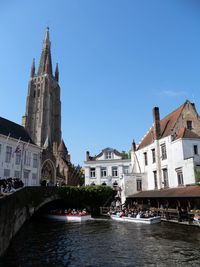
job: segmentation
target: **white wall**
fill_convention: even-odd
[[[200,164],[200,156],[198,155],[194,156],[193,146],[196,145],[198,146],[198,151],[200,152],[200,139],[179,139],[172,142],[171,140],[171,136],[169,136],[156,141],[148,146],[141,149],[135,152],[132,151],[131,156],[131,163],[134,168],[134,172],[138,173],[142,173],[146,174],[146,179],[143,179],[143,190],[151,190],[155,189],[153,171],[157,170],[158,189],[163,188],[163,176],[162,169],[167,167],[168,173],[168,177],[169,187],[178,187],[177,169],[182,169],[184,185],[191,184],[195,184],[195,177],[194,168],[195,164]],[[161,146],[164,142],[166,146],[167,155],[167,159],[162,160],[161,155]],[[159,157],[156,157],[156,163],[152,163],[152,151],[153,147],[155,150],[157,155],[160,154]],[[145,151],[147,153],[148,163],[145,167],[144,156]],[[156,142],[158,143],[159,152],[157,149]],[[161,182],[159,185],[159,180],[161,177]]]
[[[101,185],[104,181],[107,185],[112,186],[115,181],[119,184],[123,174],[124,170],[124,166],[128,167],[128,171],[130,174],[131,170],[131,159],[122,159],[117,154],[116,156],[113,152],[113,156],[112,159],[106,159],[105,154],[104,152],[103,155],[95,160],[91,160],[83,162],[85,163],[84,170],[85,168],[85,185],[90,185],[91,183],[95,183],[95,185]],[[113,177],[112,172],[112,167],[117,167],[118,171],[118,175]],[[106,168],[107,172],[107,173],[106,177],[101,177],[101,168]],[[95,174],[96,174],[94,178],[90,177],[90,170],[91,168],[95,168]]]
[[[38,146],[26,143],[22,141],[17,142],[19,141],[17,139],[11,138],[9,136],[8,140],[7,137],[3,135],[0,135],[0,144],[1,148],[0,155],[0,179],[12,177],[13,179],[15,176],[15,171],[19,172],[19,178],[23,181],[25,185],[29,186],[34,185],[40,185],[41,169],[41,150]],[[8,163],[5,161],[6,157],[6,147],[8,146],[12,148],[11,160]],[[30,166],[27,166],[24,162],[25,150],[30,152],[31,153],[30,162]],[[16,164],[16,161],[17,153],[15,153],[16,148],[18,144],[20,145],[21,155],[21,159],[19,164]],[[37,163],[38,161],[37,167],[33,167],[33,154],[37,154]],[[10,172],[9,177],[5,177],[5,169],[10,170]],[[24,179],[24,172],[26,171],[28,175],[28,179]]]

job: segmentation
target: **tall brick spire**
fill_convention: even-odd
[[[48,136],[49,149],[53,147],[53,143],[57,143],[58,146],[61,141],[61,111],[60,92],[60,88],[58,82],[58,66],[56,69],[56,77],[53,76],[52,71],[51,48],[51,43],[49,37],[49,28],[47,28],[44,39],[38,72],[36,75],[35,70],[35,62],[33,61],[30,76],[28,92],[26,109],[26,113],[23,119],[23,125],[30,135],[33,141],[39,146],[43,147]]]
[[[33,59],[32,66],[31,65],[31,70],[30,77],[33,78],[35,74],[35,59]]]
[[[53,75],[52,74],[52,68],[51,51],[51,43],[49,37],[49,27],[47,27],[46,30],[45,37],[43,43],[42,52],[41,56],[40,61],[38,72],[38,75],[47,74]]]
[[[56,64],[55,75],[55,79],[58,83],[59,79],[59,76],[58,63]]]

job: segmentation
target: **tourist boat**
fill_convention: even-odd
[[[124,216],[120,217],[117,215],[110,215],[111,219],[118,221],[133,222],[137,223],[152,224],[160,223],[161,221],[161,217],[159,216],[152,217],[146,218],[136,218]]]
[[[194,221],[196,225],[200,226],[200,215],[198,214],[197,213],[194,217]]]
[[[50,219],[62,221],[71,222],[81,222],[86,221],[91,219],[91,214],[86,213],[72,214],[71,213],[69,214],[65,213],[53,212],[49,214],[46,217]]]

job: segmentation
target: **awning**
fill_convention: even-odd
[[[172,188],[156,190],[142,191],[138,193],[127,197],[128,198],[200,198],[200,186],[184,186],[186,187]]]

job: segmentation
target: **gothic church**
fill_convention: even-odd
[[[56,64],[55,72],[53,75],[51,53],[51,44],[49,36],[49,29],[47,26],[45,37],[43,43],[42,51],[39,66],[37,73],[35,71],[35,61],[34,59],[31,68],[30,79],[28,89],[28,94],[26,104],[26,112],[22,119],[22,124],[27,131],[34,142],[36,144],[42,148],[42,157],[41,180],[47,180],[51,185],[60,184],[76,185],[79,184],[79,170],[72,165],[70,161],[70,156],[64,142],[61,137],[61,105],[60,96],[59,75],[58,64]]]

